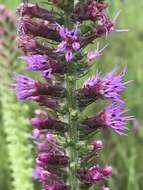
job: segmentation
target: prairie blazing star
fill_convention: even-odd
[[[127,31],[116,29],[116,20],[119,14],[111,21],[106,12],[108,5],[104,0],[86,0],[83,2],[74,3],[74,1],[64,0],[50,0],[56,7],[56,13],[54,9],[51,11],[44,8],[26,3],[21,4],[18,9],[19,17],[19,38],[18,43],[24,54],[21,58],[27,62],[27,69],[33,71],[37,71],[41,73],[44,83],[33,79],[24,75],[17,75],[16,78],[15,88],[18,99],[22,100],[26,99],[38,102],[40,106],[44,106],[44,112],[40,109],[35,111],[35,116],[30,120],[33,127],[32,137],[36,145],[35,150],[37,155],[35,160],[36,166],[33,172],[34,178],[38,179],[41,184],[43,190],[71,190],[92,188],[93,184],[101,181],[102,185],[97,188],[99,190],[109,190],[109,188],[104,186],[104,182],[112,172],[112,167],[107,165],[103,167],[94,162],[99,153],[103,148],[103,141],[93,139],[93,134],[104,129],[110,128],[117,133],[121,135],[126,133],[125,123],[134,118],[131,116],[124,116],[128,109],[123,109],[124,102],[121,98],[121,94],[124,90],[130,81],[123,82],[123,77],[126,71],[125,66],[119,74],[115,68],[102,77],[98,71],[95,76],[91,77],[85,81],[83,86],[78,89],[78,80],[84,75],[91,65],[90,61],[101,57],[107,45],[100,49],[98,42],[96,49],[87,53],[87,55],[83,55],[87,47],[96,39],[104,35],[108,36],[108,34],[112,32]],[[82,121],[81,113],[89,104],[98,99],[102,100],[107,99],[113,101],[102,110],[92,117],[86,118]],[[58,43],[57,47],[54,46]]]
[[[80,49],[80,44],[78,36],[78,29],[79,23],[77,23],[74,28],[70,30],[67,28],[66,28],[63,26],[58,25],[59,29],[59,33],[62,40],[62,41],[58,46],[56,50],[56,52],[63,53],[65,54],[65,58],[67,62],[71,61],[73,57],[73,51],[76,51]]]

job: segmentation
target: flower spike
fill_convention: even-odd
[[[33,177],[41,183],[43,190],[77,190],[93,188],[99,181],[98,190],[109,190],[104,183],[112,173],[113,168],[109,165],[101,165],[100,157],[100,153],[106,145],[106,141],[94,138],[97,132],[105,132],[106,129],[110,129],[120,135],[125,135],[127,131],[126,125],[128,121],[133,120],[133,116],[126,116],[125,114],[128,110],[123,108],[124,104],[121,95],[131,81],[122,81],[126,71],[126,65],[119,73],[116,66],[102,77],[98,69],[96,69],[96,74],[88,78],[80,88],[78,80],[89,71],[92,65],[92,61],[101,58],[108,44],[100,48],[98,38],[106,35],[108,37],[109,33],[122,31],[116,28],[116,22],[119,12],[112,21],[108,15],[106,10],[109,5],[103,0],[92,0],[80,1],[76,3],[72,0],[51,0],[49,5],[55,7],[48,10],[36,4],[22,3],[18,8],[19,18],[19,29],[18,44],[24,53],[20,58],[26,62],[26,69],[35,72],[40,72],[41,76],[40,80],[23,75],[17,75],[15,81],[14,87],[16,91],[17,98],[21,100],[30,100],[38,103],[41,108],[35,111],[35,116],[30,120],[33,127],[32,138],[35,144],[36,159],[35,160],[35,169],[33,169]],[[90,104],[99,100],[111,102],[95,115],[91,117],[88,116],[84,117],[82,111]],[[88,46],[95,41],[97,40],[96,50],[91,50],[85,55]]]

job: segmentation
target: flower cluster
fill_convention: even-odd
[[[48,190],[65,190],[68,188],[62,179],[65,174],[66,176],[64,169],[68,164],[68,157],[67,157],[65,152],[64,149],[62,149],[55,138],[53,134],[49,133],[45,133],[41,131],[43,130],[38,130],[34,135],[35,138],[38,142],[38,144],[36,148],[37,155],[36,162],[36,166],[34,170],[33,171],[33,176],[34,178],[39,180],[42,184],[43,189]]]
[[[99,164],[95,164],[97,165],[94,165],[90,167],[86,167],[82,169],[80,169],[79,173],[80,179],[84,181],[84,182],[88,184],[95,183],[99,181],[103,181],[104,180],[111,174],[113,169],[112,168],[112,167],[107,165],[103,167],[102,168]],[[100,140],[95,140],[93,141],[92,141],[90,145],[91,147],[89,151],[86,155],[82,157],[81,164],[82,166],[85,162],[89,162],[89,160],[93,159],[95,156],[95,154],[98,154],[101,149],[102,151],[103,146],[103,142]]]
[[[64,1],[64,5],[62,0],[58,1],[50,0],[56,8],[50,11],[39,6],[26,3],[21,4],[18,8],[18,12],[20,16],[18,29],[19,35],[19,46],[23,51],[24,55],[20,56],[22,60],[26,61],[26,69],[32,71],[39,71],[44,81],[36,80],[24,75],[16,75],[14,87],[16,91],[17,98],[21,100],[31,100],[36,102],[43,107],[44,111],[40,110],[35,111],[36,115],[30,120],[33,127],[33,138],[36,145],[36,166],[33,173],[35,178],[40,181],[44,190],[64,190],[69,189],[74,190],[87,189],[99,181],[101,185],[100,190],[110,190],[105,186],[105,182],[112,171],[112,167],[107,165],[102,166],[96,157],[99,152],[103,147],[103,141],[90,139],[90,134],[99,131],[102,129],[111,128],[117,133],[121,135],[126,133],[125,123],[134,118],[123,114],[129,110],[123,108],[124,102],[121,98],[121,94],[124,90],[130,81],[123,81],[123,77],[126,71],[125,66],[119,74],[116,68],[107,73],[103,78],[97,70],[95,77],[94,75],[85,81],[82,87],[78,88],[77,81],[85,72],[85,68],[89,69],[93,61],[101,57],[107,45],[100,49],[97,42],[97,50],[90,50],[85,57],[85,47],[91,43],[97,38],[111,32],[116,31],[114,22],[110,20],[105,10],[108,6],[103,0],[99,1],[95,0],[87,0],[74,4],[74,1]],[[104,109],[92,117],[82,118],[82,112],[87,106],[99,99],[111,101]],[[86,33],[82,24],[86,20],[92,20],[90,28],[89,23],[85,22]],[[58,12],[54,10],[59,9]],[[84,143],[85,147],[82,146]]]

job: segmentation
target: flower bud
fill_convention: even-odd
[[[92,150],[96,151],[102,149],[103,147],[103,142],[100,140],[96,140],[91,143],[92,147]]]
[[[105,166],[102,171],[103,175],[106,176],[112,173],[113,170],[111,166]]]

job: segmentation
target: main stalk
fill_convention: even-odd
[[[69,131],[68,129],[69,147],[69,153],[70,157],[69,166],[69,182],[71,189],[72,190],[76,190],[80,189],[78,187],[79,185],[77,176],[78,160],[78,156],[77,147],[78,137],[77,122],[78,114],[75,95],[76,89],[76,74],[74,71],[74,67],[72,63],[69,63],[68,67],[68,71],[69,71],[66,78],[67,86],[67,101],[68,117]],[[74,74],[70,75],[70,74],[72,70]]]

